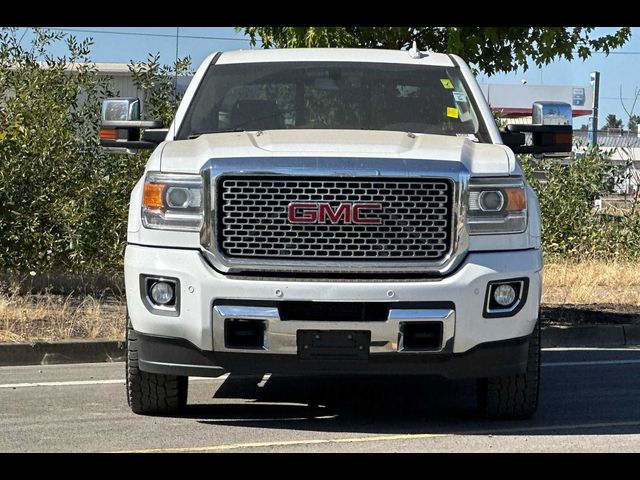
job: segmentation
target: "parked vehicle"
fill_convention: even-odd
[[[171,124],[163,130],[158,122],[141,120],[138,99],[108,99],[103,106],[102,146],[117,152],[153,148],[144,173],[132,192],[125,263],[128,322],[127,390],[132,411],[149,415],[177,411],[187,403],[188,376],[219,376],[226,372],[247,373],[438,375],[477,378],[479,412],[491,418],[527,418],[535,412],[538,401],[540,340],[539,311],[542,265],[539,206],[514,153],[568,152],[571,148],[571,125],[510,125],[501,133],[471,71],[460,57],[432,52],[344,49],[241,50],[210,55],[198,69]],[[544,124],[544,111],[556,105],[545,102],[537,108]]]

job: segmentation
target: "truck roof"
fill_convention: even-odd
[[[420,58],[413,58],[408,51],[379,49],[335,48],[299,48],[265,49],[255,49],[227,51],[220,54],[216,64],[229,64],[267,62],[293,62],[310,61],[365,62],[423,65],[429,65],[451,67],[455,65],[447,54],[428,52],[421,52]],[[216,54],[208,56],[208,64],[212,61]]]

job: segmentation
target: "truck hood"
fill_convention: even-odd
[[[518,168],[513,152],[503,145],[481,144],[463,137],[384,131],[338,130],[274,130],[262,132],[240,132],[205,134],[195,139],[166,142],[161,147],[160,169],[165,172],[186,173],[197,173],[208,160],[218,158],[307,157],[362,157],[405,160],[437,160],[463,163],[472,175],[505,175],[514,174]]]

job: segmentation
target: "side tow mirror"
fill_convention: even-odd
[[[573,140],[572,113],[570,104],[561,102],[534,102],[532,110],[532,124],[509,124],[501,134],[504,144],[510,147],[515,153],[530,154],[559,153],[568,153],[572,152]]]
[[[133,153],[132,151],[143,149],[153,149],[164,140],[169,129],[162,129],[162,123],[158,121],[146,121],[140,120],[140,99],[131,97],[105,99],[102,103],[100,133],[99,131],[100,145],[107,151],[117,153]]]

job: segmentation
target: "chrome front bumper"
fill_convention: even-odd
[[[387,320],[383,322],[307,321],[284,321],[280,319],[278,308],[267,307],[229,305],[216,305],[213,309],[213,351],[224,352],[274,354],[294,354],[298,353],[297,334],[298,330],[340,330],[353,331],[366,330],[371,332],[370,354],[397,352],[409,353],[441,352],[451,345],[455,329],[455,311],[451,309],[430,309],[390,308]],[[263,347],[259,349],[228,348],[225,341],[225,321],[230,319],[258,320],[265,323]],[[442,340],[439,348],[417,351],[405,349],[401,324],[410,322],[437,322],[442,324]]]

